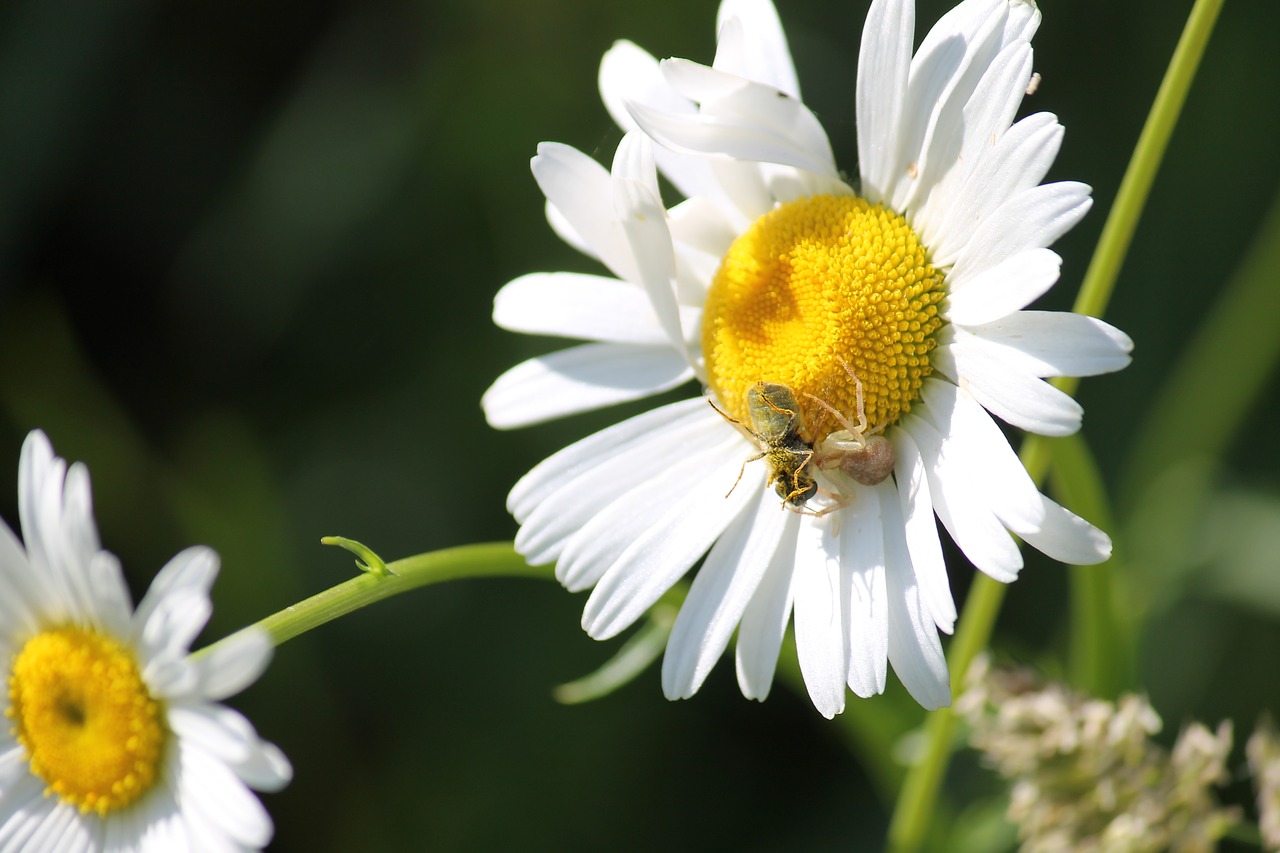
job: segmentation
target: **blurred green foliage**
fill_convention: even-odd
[[[350,576],[350,559],[318,544],[323,534],[357,537],[388,558],[514,534],[503,500],[514,479],[551,451],[632,411],[608,411],[509,434],[487,429],[478,397],[503,368],[559,344],[500,332],[489,323],[490,298],[502,283],[526,271],[594,268],[551,234],[526,163],[540,140],[563,140],[608,161],[618,136],[595,94],[596,64],[613,39],[628,37],[657,54],[712,58],[715,3],[476,0],[180,3],[9,1],[0,10],[0,453],[13,477],[24,433],[43,427],[61,455],[90,464],[104,544],[120,555],[139,594],[162,563],[186,544],[209,543],[224,557],[209,640]],[[879,764],[910,741],[865,752],[871,731],[895,739],[920,721],[898,686],[827,724],[784,682],[763,706],[742,700],[724,664],[694,701],[666,703],[654,672],[595,704],[557,706],[551,688],[597,668],[619,645],[593,643],[577,627],[583,597],[529,581],[480,581],[435,587],[351,616],[283,646],[267,676],[234,702],[295,762],[296,781],[266,801],[277,823],[276,850],[874,850],[883,836],[892,767],[858,765],[843,747]],[[1280,710],[1274,659],[1280,644],[1280,445],[1272,437],[1280,405],[1263,382],[1227,412],[1199,407],[1196,387],[1164,387],[1174,364],[1238,267],[1279,185],[1280,3],[1231,0],[1224,11],[1123,273],[1109,318],[1138,342],[1131,369],[1083,383],[1087,438],[1115,495],[1158,394],[1182,395],[1182,408],[1160,409],[1161,427],[1185,433],[1125,486],[1114,533],[1144,572],[1139,677],[1173,732],[1182,720],[1233,717],[1245,732],[1262,709]],[[1096,211],[1056,247],[1065,258],[1063,281],[1044,306],[1068,307],[1191,0],[1046,2],[1035,62],[1044,82],[1023,109],[1057,112],[1069,133],[1051,177],[1092,183]],[[865,1],[781,0],[806,99],[824,121],[842,167],[854,171],[853,80]],[[1053,668],[1066,649],[1065,569],[1034,558],[1008,596],[996,645],[1006,654]],[[1009,841],[986,802],[995,782],[963,759],[949,781],[976,850]],[[1200,460],[1198,437],[1222,421],[1240,425]],[[919,34],[947,5],[920,0]],[[951,551],[953,589],[962,597],[969,572]],[[0,489],[4,518],[16,524],[15,488]],[[1214,382],[1233,383],[1230,352]]]

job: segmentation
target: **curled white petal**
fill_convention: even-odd
[[[788,44],[776,10],[770,0],[725,0],[720,5],[717,18],[718,43],[714,67],[772,87],[796,99],[800,98],[800,88]]]

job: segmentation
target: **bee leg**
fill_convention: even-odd
[[[708,397],[707,401],[711,408],[719,414],[726,420],[733,424],[741,426],[742,425],[740,421],[734,418],[722,410]]]
[[[741,480],[748,463],[756,461],[765,457],[766,453],[762,452],[757,455],[743,461],[738,475],[733,485],[724,497],[727,499],[732,493]]]
[[[789,504],[794,499],[807,491],[807,487],[800,485],[800,475],[813,458],[814,454],[814,450],[806,448],[802,452],[804,456],[803,461],[791,472],[790,481],[791,491],[784,499],[784,506]]]
[[[793,418],[798,416],[798,412],[785,408],[781,407],[776,404],[765,394],[761,392],[760,397],[770,409],[777,413],[786,415]]]

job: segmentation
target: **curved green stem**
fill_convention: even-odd
[[[486,543],[442,549],[386,563],[383,571],[370,570],[259,621],[255,626],[266,630],[275,646],[353,611],[398,594],[443,581],[479,577],[519,577],[554,579],[553,566],[531,567],[515,552],[511,543]],[[216,643],[198,652],[207,653]],[[373,566],[381,565],[375,554]],[[360,554],[373,554],[365,548]]]
[[[1156,173],[1224,0],[1196,0],[1138,141],[1074,305],[1074,311],[1100,317],[1107,306]],[[923,848],[952,750],[955,716],[949,707],[934,712],[926,724],[926,751],[921,761],[909,770],[889,830],[889,848],[897,853],[913,853]],[[958,695],[974,656],[988,644],[1004,595],[1004,587],[982,575],[976,579],[962,613],[950,657],[953,695]],[[1050,453],[1044,440],[1032,436],[1024,443],[1022,457],[1035,482],[1042,482]],[[1066,378],[1054,384],[1071,394],[1078,385],[1078,379]]]

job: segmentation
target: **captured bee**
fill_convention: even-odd
[[[845,368],[855,383],[856,401],[856,425],[826,402],[811,395],[807,395],[832,414],[845,428],[831,433],[818,442],[814,450],[816,456],[815,463],[822,470],[838,469],[861,485],[872,486],[882,482],[892,473],[896,460],[893,444],[880,433],[884,428],[884,423],[869,430],[864,407],[863,387],[860,381],[846,363]]]
[[[802,512],[805,503],[817,493],[818,485],[807,469],[815,451],[798,435],[803,422],[794,393],[786,385],[760,381],[746,391],[746,401],[750,425],[744,424],[711,404],[724,418],[740,426],[755,439],[761,449],[759,454],[744,461],[730,494],[736,488],[748,463],[760,459],[767,459],[770,472],[768,482],[783,500],[785,507]]]

